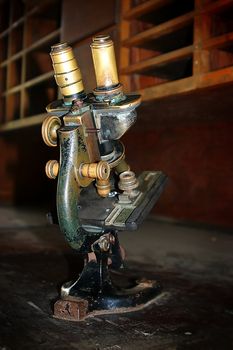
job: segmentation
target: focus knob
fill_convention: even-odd
[[[45,170],[46,174],[48,178],[53,179],[55,179],[57,177],[59,170],[59,164],[57,160],[50,160],[46,163]]]
[[[57,131],[61,126],[61,120],[59,117],[55,116],[49,116],[43,121],[41,133],[42,131],[42,137],[46,145],[47,145],[51,147],[56,147],[57,145]]]
[[[93,163],[81,164],[80,168],[80,172],[82,176],[91,178],[96,179],[102,180],[106,180],[109,178],[110,172],[110,167],[108,163],[104,161],[101,161],[97,163]]]

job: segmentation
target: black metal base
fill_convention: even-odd
[[[67,310],[73,306],[68,303],[76,303],[75,307],[85,304],[86,309],[86,313],[83,318],[91,314],[97,314],[116,313],[136,311],[147,306],[161,293],[161,286],[157,281],[153,281],[142,279],[138,279],[123,268],[116,271],[107,268],[103,271],[99,270],[105,267],[94,261],[91,261],[85,266],[83,271],[78,280],[74,282],[68,282],[63,285],[61,291],[61,295],[62,301],[60,301],[63,310],[60,309],[59,313],[55,313],[55,316],[59,318],[78,320],[74,318],[76,317],[70,318],[71,312],[68,313],[68,318],[64,316]]]

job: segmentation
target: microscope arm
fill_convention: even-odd
[[[79,148],[81,147],[79,135],[78,131],[79,127],[64,127],[58,130],[58,134],[60,147],[60,164],[58,176],[57,193],[57,211],[60,228],[70,246],[78,252],[81,253],[87,253],[91,251],[91,244],[101,235],[101,230],[97,230],[97,232],[89,232],[82,227],[79,216],[79,207],[80,187],[77,181],[77,170],[79,167],[78,160]]]

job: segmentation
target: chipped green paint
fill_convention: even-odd
[[[60,228],[71,247],[80,252],[85,253],[90,251],[90,236],[95,236],[100,237],[94,232],[92,233],[82,228],[78,213],[78,205],[80,190],[79,186],[75,179],[75,170],[78,166],[78,153],[85,143],[81,139],[81,134],[78,127],[64,127],[58,130],[58,134],[60,145],[60,164],[57,188],[57,211]]]

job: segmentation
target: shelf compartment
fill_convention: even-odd
[[[129,20],[136,19],[145,22],[151,23],[155,25],[165,22],[183,14],[192,11],[194,7],[194,0],[151,0],[138,4],[138,5],[133,3],[131,9],[124,14],[124,19]]]
[[[56,6],[52,6],[52,3],[51,5],[51,9],[49,6],[46,12],[45,12],[40,13],[39,11],[34,15],[27,18],[26,25],[27,30],[26,33],[26,47],[33,45],[33,43],[39,40],[53,32],[59,28],[60,28],[60,2],[57,2]]]
[[[23,17],[25,9],[25,2],[22,0],[11,0],[12,6],[12,21],[13,23],[17,21],[19,19]]]
[[[10,95],[14,93],[22,90],[22,89],[30,87],[40,83],[47,80],[52,77],[54,76],[54,72],[52,71],[49,72],[44,74],[28,81],[22,84],[16,86],[9,89],[4,92],[3,91],[3,96],[5,96]]]
[[[144,45],[146,41],[159,39],[163,36],[169,35],[173,32],[181,29],[187,27],[187,25],[192,25],[194,16],[194,12],[189,12],[189,13],[154,27],[127,39],[122,42],[122,45],[128,47]]]
[[[178,81],[172,81],[167,83],[154,86],[146,88],[139,89],[137,92],[142,96],[143,101],[148,101],[152,100],[156,97],[159,98],[173,95],[181,93],[186,93],[191,91],[195,89],[196,87],[196,83],[192,76],[187,78],[181,79]]]
[[[6,98],[4,97],[0,97],[0,122],[1,124],[5,122],[6,110]]]
[[[7,64],[21,57],[25,54],[27,54],[35,49],[37,49],[47,44],[47,48],[49,44],[50,45],[51,45],[55,42],[53,41],[59,41],[60,29],[60,28],[50,33],[46,36],[35,42],[30,46],[27,48],[22,50],[14,55],[10,56],[9,59],[4,60],[0,65],[0,67],[4,67],[8,65]]]
[[[228,6],[217,13],[212,14],[210,32],[210,36],[217,36],[228,33],[233,31],[233,4],[232,2],[231,6]]]
[[[0,133],[7,132],[13,130],[19,129],[21,128],[28,127],[36,125],[41,125],[47,114],[45,113],[41,114],[35,115],[34,116],[30,116],[30,118],[27,118],[19,119],[7,122],[1,125],[0,126]]]
[[[56,99],[57,91],[57,87],[55,82],[54,79],[50,79],[41,83],[26,89],[25,96],[26,94],[25,103],[25,109],[24,113],[25,117],[29,117],[33,115],[41,114],[41,113],[45,112],[45,107],[52,101]]]
[[[54,37],[48,41],[43,43],[42,45],[38,47],[33,50],[28,51],[27,55],[26,56],[26,75],[25,80],[27,81],[32,79],[36,77],[37,76],[43,75],[51,71],[52,67],[51,59],[49,53],[51,49],[51,46],[54,42]]]
[[[233,66],[233,44],[232,42],[230,43],[225,43],[225,45],[214,49],[210,50],[209,57],[209,61],[210,71],[218,70],[224,68]]]
[[[146,70],[150,71],[151,69],[179,60],[184,58],[191,57],[193,52],[193,47],[191,44],[190,46],[183,48],[155,57],[136,63],[124,68],[122,68],[121,73],[122,74],[126,74],[139,73]]]
[[[132,27],[135,34],[135,29],[138,28],[138,30],[139,34],[143,29],[144,31],[144,26],[148,26],[155,27],[176,19],[179,17],[183,17],[183,15],[185,19],[185,15],[193,11],[194,6],[193,1],[181,0],[177,1],[174,0],[166,6],[162,6],[161,8],[154,10],[156,11],[151,11],[137,18],[138,25],[135,25],[132,21],[131,24],[131,34],[132,32]]]
[[[232,32],[222,35],[215,37],[209,39],[204,41],[203,44],[203,49],[206,50],[214,48],[222,47],[223,46],[227,43],[227,44],[231,44],[233,41],[233,30]]]
[[[7,130],[31,123],[31,122],[24,123],[24,116],[37,115],[44,112],[45,105],[52,99],[55,99],[57,95],[57,88],[53,76],[54,74],[48,53],[50,51],[50,47],[55,41],[59,41],[60,33],[60,18],[61,0],[43,0],[38,4],[34,1],[15,0],[7,1],[1,0],[0,5],[0,91],[0,123],[7,125]],[[40,86],[44,86],[46,96],[43,100],[43,90]],[[37,96],[37,101],[32,100],[32,96]],[[7,5],[9,10],[3,11]],[[36,117],[33,122],[40,119]],[[34,105],[30,105],[33,101]]]
[[[227,8],[232,5],[232,0],[226,0],[208,1],[206,0],[206,5],[204,2],[202,12],[207,13],[216,13]]]
[[[22,25],[12,30],[11,34],[10,49],[10,55],[13,55],[22,50],[23,46],[23,27]]]
[[[11,88],[20,84],[21,84],[22,65],[22,60],[21,58],[19,59],[14,61],[10,63],[9,68],[10,72],[9,79],[9,86],[7,87]]]
[[[132,8],[124,14],[124,19],[130,20],[133,19],[137,18],[153,10],[155,11],[156,10],[164,6],[171,4],[173,0],[149,0],[138,4],[138,3],[134,1],[132,4]]]
[[[6,115],[7,121],[11,121],[14,120],[19,119],[20,112],[20,92],[17,92],[17,93],[7,96],[6,103]]]
[[[10,1],[6,0],[4,2],[4,0],[0,2],[0,33],[4,31],[8,28],[9,24],[10,5]]]
[[[4,61],[5,60],[6,60],[8,52],[8,36],[1,38],[0,41],[0,62]]]
[[[188,56],[190,57],[180,58],[182,59],[177,58],[176,60],[170,61],[167,63],[157,65],[150,69],[146,68],[145,70],[140,70],[140,73],[147,76],[155,77],[169,81],[181,79],[191,76],[192,76],[192,56]]]
[[[44,7],[48,6],[48,4],[52,5],[52,1],[54,3],[59,2],[56,0],[52,0],[54,1],[48,0],[44,0],[46,1],[40,1],[42,2],[38,5],[35,5],[33,2],[31,7],[28,7],[28,5],[26,11],[25,9],[25,14],[21,17],[17,19],[17,20],[10,24],[8,20],[10,15],[5,12],[6,13],[1,13],[5,16],[6,14],[7,23],[8,23],[6,27],[1,31],[0,32],[0,38],[5,37],[3,36],[9,35],[11,31],[19,26],[24,24],[27,18],[29,18],[34,15],[39,14],[42,12]],[[8,2],[10,5],[10,2],[9,1],[5,1]],[[27,6],[29,3],[30,2],[27,2]],[[8,15],[8,19],[7,17]]]
[[[0,68],[0,91],[5,91],[6,89],[7,72],[7,69],[4,67],[5,68]]]

